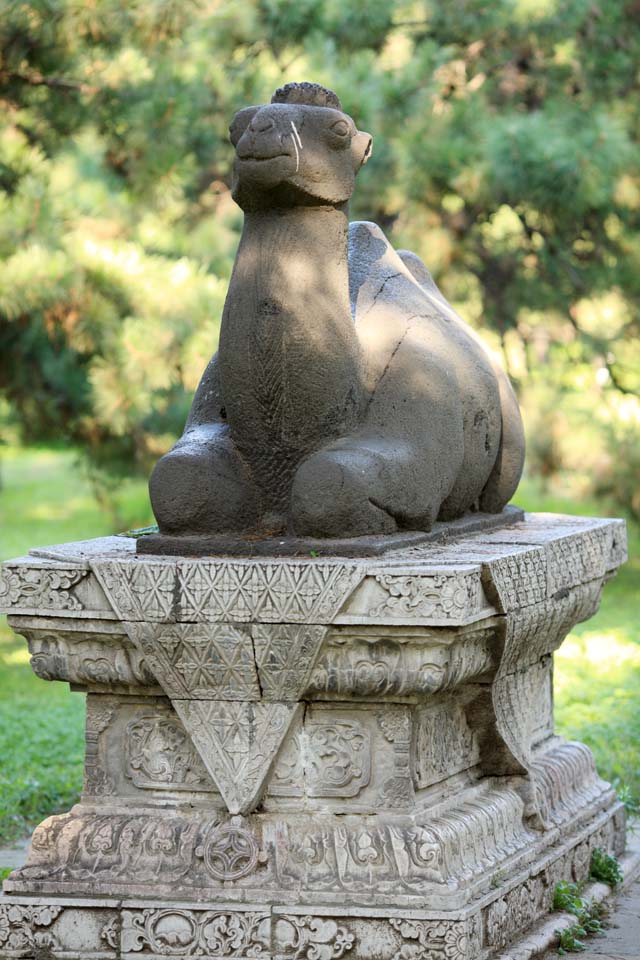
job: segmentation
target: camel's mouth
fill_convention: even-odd
[[[266,156],[259,156],[251,154],[244,154],[242,155],[238,154],[238,160],[245,162],[251,162],[262,163],[281,158],[283,157],[293,159],[290,153],[278,153]]]

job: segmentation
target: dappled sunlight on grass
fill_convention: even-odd
[[[626,631],[619,629],[600,632],[591,631],[580,636],[573,634],[566,639],[556,655],[556,689],[561,689],[568,676],[566,672],[574,661],[579,658],[584,666],[596,666],[600,676],[609,676],[631,665],[640,668],[640,646],[629,639]]]

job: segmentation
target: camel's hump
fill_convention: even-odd
[[[413,289],[411,299],[436,298],[442,303],[446,303],[425,264],[415,253],[407,250],[396,251],[378,225],[367,221],[356,221],[349,224],[348,256],[350,297],[352,313],[355,319],[357,309],[359,316],[366,312],[385,292],[388,282],[402,278],[410,284]],[[388,293],[393,300],[393,284],[389,288]]]

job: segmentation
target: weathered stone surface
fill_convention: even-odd
[[[235,152],[232,195],[246,216],[222,319],[219,348],[201,379],[182,438],[157,464],[150,479],[150,496],[162,535],[139,540],[139,551],[169,553],[175,536],[177,553],[246,552],[237,536],[272,540],[273,549],[299,550],[301,538],[374,537],[430,530],[437,520],[448,521],[476,511],[499,514],[516,490],[524,460],[524,436],[517,401],[508,379],[475,334],[451,309],[417,255],[394,249],[375,223],[348,223],[348,206],[357,173],[370,154],[371,140],[342,110],[335,94],[314,84],[290,84],[276,92],[270,104],[244,108],[234,116],[229,133]]]
[[[50,818],[36,829],[26,865],[11,874],[0,902],[0,956],[9,960],[112,960],[173,957],[290,960],[347,957],[359,960],[487,960],[548,912],[558,879],[584,880],[594,846],[620,853],[624,845],[624,812],[611,787],[598,777],[590,751],[553,734],[552,657],[568,631],[595,610],[604,583],[624,556],[624,528],[618,521],[530,516],[521,525],[393,551],[380,558],[138,558],[118,538],[60,546],[8,564],[1,575],[11,624],[27,638],[36,674],[87,692],[85,779],[82,800],[71,812]]]

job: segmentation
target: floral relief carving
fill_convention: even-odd
[[[120,943],[121,925],[122,927],[120,916],[113,916],[103,926],[100,933],[100,939],[113,949],[118,949]]]
[[[62,912],[63,907],[37,906],[26,906],[14,904],[0,904],[0,947],[13,951],[21,951],[26,949],[41,950],[59,948],[57,940],[53,933],[48,929]]]
[[[408,808],[414,799],[414,791],[411,779],[410,760],[411,722],[408,708],[392,705],[388,705],[376,714],[378,723],[386,740],[393,744],[394,775],[386,779],[382,786],[378,802],[384,807],[395,809]]]
[[[545,885],[542,877],[537,877],[516,888],[490,905],[486,911],[486,928],[488,945],[497,948],[503,947],[520,932],[530,925],[545,910]]]
[[[416,784],[420,789],[429,786],[460,770],[468,768],[478,761],[478,750],[474,736],[467,723],[463,710],[452,703],[448,703],[438,707],[425,709],[418,713],[416,728],[415,749],[415,772]]]
[[[4,567],[0,571],[0,608],[8,612],[13,608],[20,609],[31,609],[77,611],[83,610],[83,604],[72,594],[72,588],[88,575],[88,570],[76,569],[65,569],[53,567]]]
[[[481,943],[480,926],[477,917],[466,921],[427,921],[391,918],[388,923],[404,939],[398,954],[398,960],[470,960],[479,955]]]
[[[152,955],[156,957],[208,957],[236,959],[262,958],[269,960],[270,918],[260,913],[200,911],[172,908],[162,909],[146,909],[138,912],[124,911],[122,930],[122,953],[125,958],[131,955]]]
[[[431,617],[450,620],[465,619],[482,607],[482,590],[479,575],[475,573],[466,574],[408,575],[379,574],[374,578],[387,594],[386,598],[368,612],[370,617],[400,617],[421,619]]]
[[[319,917],[286,915],[276,920],[275,931],[276,948],[278,955],[289,960],[336,960],[352,950],[355,944],[355,936],[344,927],[337,924],[334,920]]]

